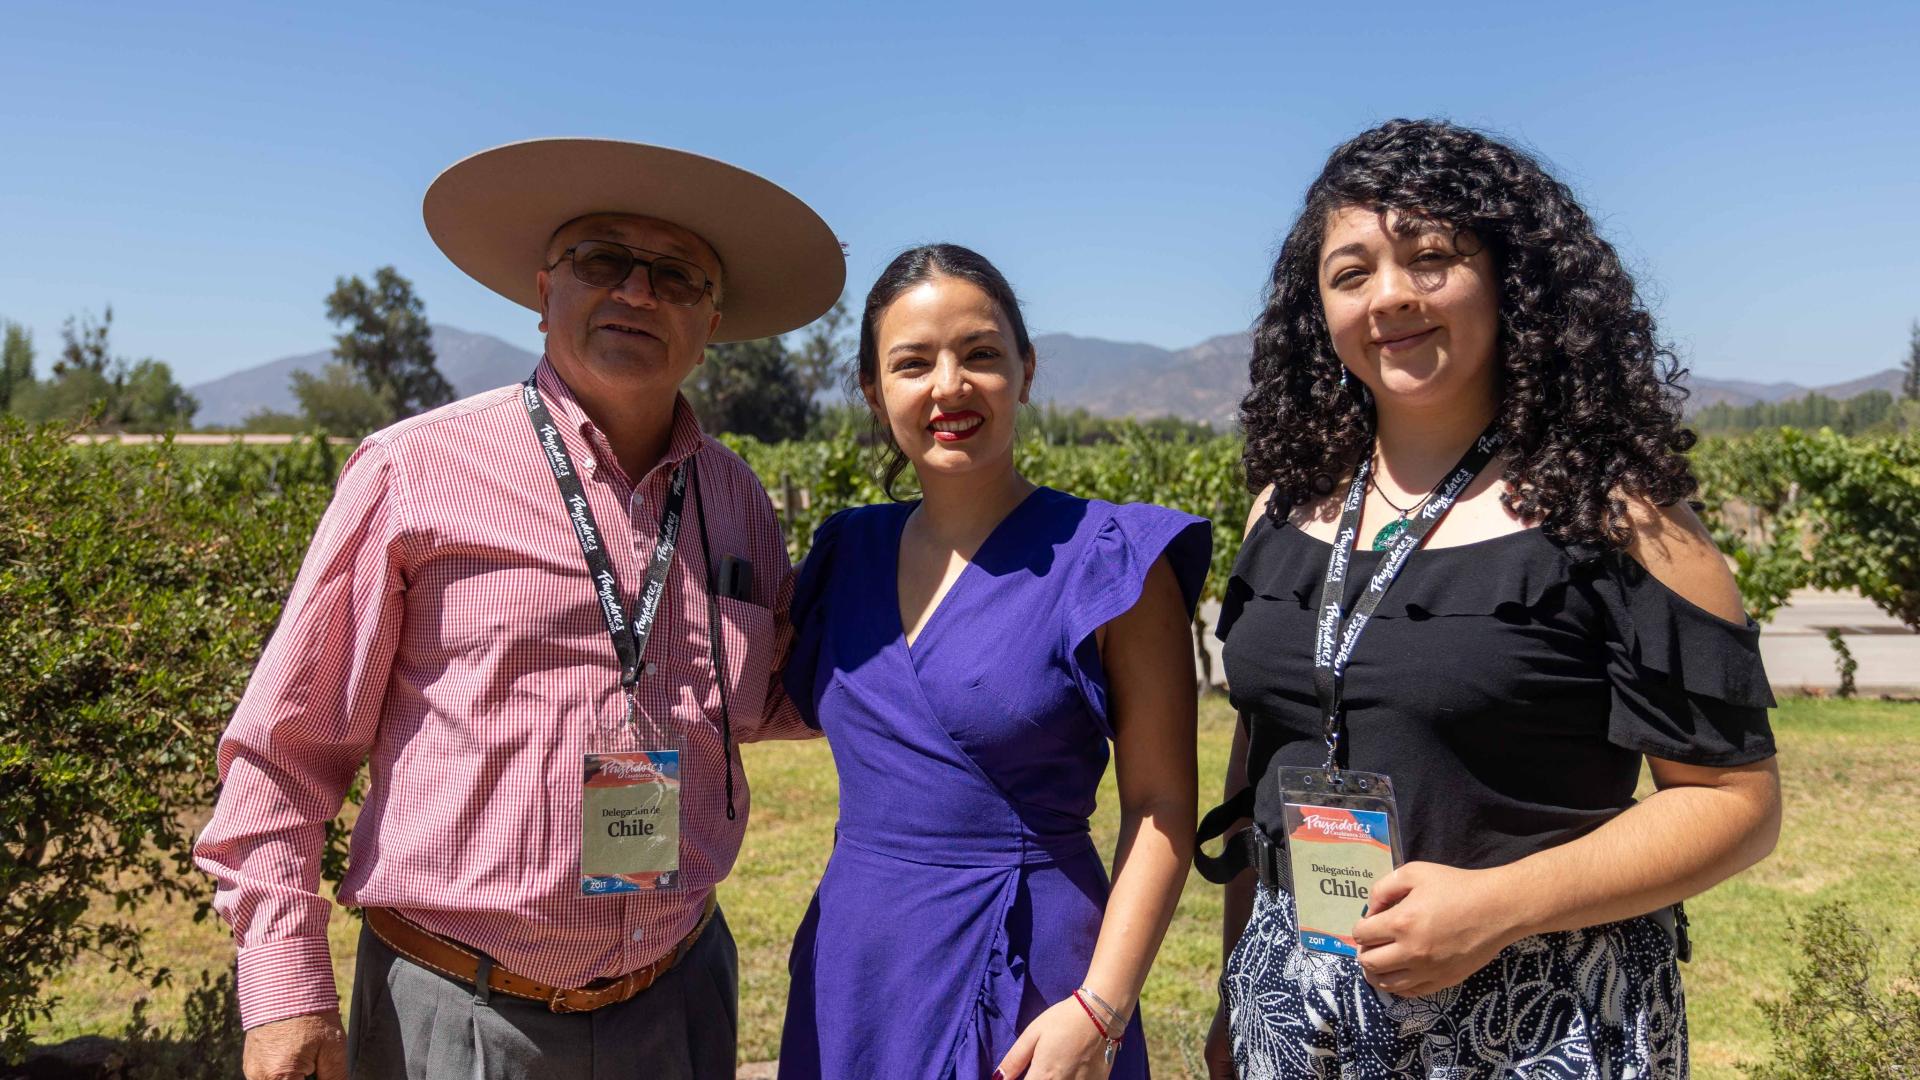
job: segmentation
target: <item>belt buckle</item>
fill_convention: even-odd
[[[570,992],[567,988],[559,987],[554,987],[548,1001],[550,1012],[557,1014],[569,1014],[578,1013],[584,1011],[573,1006],[566,998]]]

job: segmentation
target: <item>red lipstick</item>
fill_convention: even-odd
[[[952,443],[970,439],[984,427],[984,416],[970,409],[956,412],[938,412],[927,427],[937,442]]]

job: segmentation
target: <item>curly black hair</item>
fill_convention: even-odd
[[[1689,497],[1697,486],[1686,457],[1696,438],[1680,425],[1683,368],[1661,341],[1626,269],[1566,185],[1552,178],[1533,157],[1486,135],[1439,120],[1394,120],[1361,134],[1335,150],[1307,193],[1303,210],[1281,247],[1254,335],[1250,391],[1241,404],[1247,482],[1253,491],[1275,485],[1268,511],[1281,521],[1292,507],[1323,496],[1371,450],[1376,420],[1370,393],[1355,379],[1343,384],[1321,304],[1317,267],[1328,215],[1347,206],[1399,211],[1409,226],[1436,222],[1488,248],[1499,282],[1497,353],[1501,397],[1496,421],[1507,437],[1503,501],[1512,512],[1560,542],[1623,547],[1629,538],[1625,495],[1643,497],[1662,507]]]

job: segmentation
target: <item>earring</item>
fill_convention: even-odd
[[[1338,382],[1338,387],[1343,393],[1346,389],[1349,381],[1349,370],[1342,364],[1340,375]]]

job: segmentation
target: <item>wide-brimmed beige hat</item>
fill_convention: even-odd
[[[845,280],[845,257],[832,231],[810,207],[780,186],[743,169],[689,152],[633,142],[585,138],[548,138],[506,144],[467,157],[443,171],[426,192],[423,209],[427,230],[448,259],[478,281],[518,304],[540,310],[535,274],[545,266],[546,248],[556,229],[575,218],[594,213],[625,213],[662,219],[694,232],[712,247],[721,260],[722,321],[713,341],[726,342],[768,337],[804,326],[828,310],[839,297]]]

